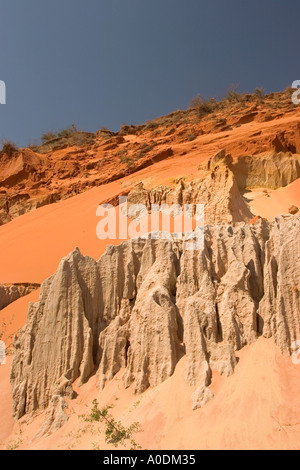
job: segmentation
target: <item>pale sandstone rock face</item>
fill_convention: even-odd
[[[150,211],[152,203],[160,205],[165,204],[171,205],[176,204],[182,205],[187,204],[205,204],[205,224],[214,224],[224,220],[228,223],[234,222],[249,221],[253,216],[240,193],[235,177],[230,167],[232,159],[223,151],[213,157],[212,162],[208,169],[210,170],[206,175],[189,183],[185,183],[182,181],[174,188],[162,186],[148,190],[144,188],[142,183],[136,186],[128,195],[127,201],[129,209],[134,204],[144,204]]]
[[[285,152],[276,153],[271,152],[258,157],[254,156],[240,156],[232,166],[232,170],[234,174],[239,188],[243,190],[248,187],[263,187],[273,189],[275,189],[286,186],[300,177],[300,156]]]
[[[117,294],[117,300],[111,308],[114,319],[106,329],[100,334],[100,344],[102,351],[102,358],[98,374],[100,386],[104,385],[105,381],[110,379],[123,367],[127,367],[125,382],[128,387],[134,381],[136,392],[142,392],[150,385],[156,385],[172,374],[177,360],[177,351],[180,347],[177,335],[177,320],[178,314],[175,303],[174,297],[179,266],[179,250],[170,241],[140,240],[123,243],[118,247],[109,247],[99,262],[100,268],[106,275],[107,282],[104,291],[109,303],[112,298],[112,288]],[[118,265],[112,266],[111,260],[116,260]],[[113,278],[119,272],[119,278]]]
[[[82,256],[76,249],[70,256],[62,260],[55,275],[47,280],[42,285],[39,303],[30,303],[26,325],[14,342],[16,350],[11,371],[11,378],[13,383],[14,409],[14,413],[17,417],[40,408],[46,408],[53,395],[62,395],[73,396],[72,383],[79,377],[83,383],[94,370],[96,357],[98,352],[97,343],[100,332],[104,328],[99,314],[100,304],[100,277],[97,263],[90,258]]]
[[[264,290],[265,293],[260,306],[259,312],[263,322],[263,332],[266,337],[274,337],[276,342],[282,353],[287,355],[291,353],[291,346],[293,342],[300,339],[300,246],[299,242],[300,228],[300,216],[282,216],[276,218],[271,228],[270,237],[266,244],[265,256],[266,258],[265,267]]]
[[[300,156],[291,153],[287,151],[269,152],[258,156],[246,155],[241,155],[235,160],[223,150],[200,165],[198,169],[214,171],[222,162],[232,171],[239,190],[243,191],[247,188],[252,187],[263,187],[273,189],[284,187],[291,183],[300,177]]]
[[[37,439],[43,436],[48,436],[60,429],[68,420],[68,416],[66,415],[64,411],[68,406],[66,402],[63,397],[58,395],[54,395],[51,400],[51,402],[47,411],[47,418],[40,428],[38,432],[33,439]]]
[[[26,283],[20,284],[0,284],[0,310],[4,308],[16,300],[23,296],[27,295],[34,290],[35,290],[41,285],[32,283]]]
[[[202,386],[203,387],[200,387],[193,393],[192,398],[192,409],[195,410],[202,407],[214,398],[214,395],[212,391],[206,387]]]
[[[284,353],[289,353],[292,342],[300,337],[299,273],[300,255],[299,248],[300,216],[280,216],[272,223],[259,219],[256,224],[206,225],[203,249],[196,251],[185,250],[185,240],[167,240],[133,239],[115,247],[110,246],[98,262],[88,257],[83,257],[77,249],[61,262],[56,274],[43,283],[39,303],[30,304],[27,323],[14,340],[15,350],[11,374],[14,405],[14,414],[16,418],[45,409],[52,403],[50,412],[51,422],[56,422],[52,410],[58,408],[61,420],[62,407],[53,396],[73,396],[72,384],[78,377],[83,384],[91,374],[97,373],[100,388],[121,369],[125,369],[124,380],[126,386],[133,384],[135,392],[139,393],[162,382],[172,374],[179,359],[186,354],[186,380],[195,390],[192,401],[193,409],[202,406],[213,396],[208,389],[214,369],[227,376],[233,373],[236,363],[235,351],[255,341],[259,335],[272,336]]]

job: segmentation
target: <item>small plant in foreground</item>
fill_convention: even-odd
[[[8,444],[6,448],[6,450],[9,450],[10,451],[18,449],[20,445],[21,445],[23,441],[19,438],[16,440],[12,441],[11,440]]]
[[[85,420],[92,422],[94,421],[99,422],[104,422],[106,426],[105,433],[105,439],[107,443],[111,443],[117,448],[119,444],[124,445],[128,442],[130,443],[131,449],[139,449],[141,448],[132,437],[135,433],[140,432],[140,423],[136,422],[127,428],[123,426],[121,422],[115,420],[109,412],[110,406],[105,407],[100,410],[98,406],[98,402],[95,398],[93,401],[93,405],[90,416]]]

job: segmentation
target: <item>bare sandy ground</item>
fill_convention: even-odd
[[[96,227],[98,220],[96,213],[97,206],[105,199],[112,197],[120,192],[120,183],[112,183],[92,190],[56,204],[43,207],[22,216],[5,225],[0,227],[0,282],[24,282],[30,280],[40,283],[55,272],[61,259],[78,245],[84,254],[92,256],[98,259],[105,248],[107,241],[101,242],[96,235]]]
[[[0,443],[10,435],[13,431],[15,423],[12,417],[12,401],[10,384],[9,377],[9,372],[11,364],[11,356],[6,358],[6,365],[0,365],[0,417],[1,422],[0,429]]]
[[[246,198],[253,197],[252,201],[250,204],[251,211],[256,215],[258,215],[271,221],[278,215],[283,214],[287,214],[290,207],[294,205],[300,210],[300,180],[299,177],[296,181],[285,187],[274,190],[268,190],[266,194],[260,190],[256,190],[249,194],[245,193]]]
[[[89,416],[92,406],[92,399],[97,398],[100,406],[112,405],[111,414],[127,426],[137,421],[140,423],[142,432],[135,434],[135,441],[144,449],[299,449],[300,415],[300,403],[298,397],[300,382],[299,366],[293,365],[291,358],[282,357],[272,340],[261,338],[255,343],[239,352],[239,363],[233,376],[226,378],[214,374],[211,389],[216,397],[201,410],[191,411],[191,394],[194,389],[186,384],[184,378],[184,357],[177,365],[174,375],[156,388],[150,389],[141,395],[135,397],[131,387],[125,391],[122,380],[123,370],[100,393],[96,386],[96,377],[76,391],[80,393],[75,401],[69,401],[69,421],[61,429],[51,436],[34,439],[44,419],[44,415],[37,417],[30,425],[20,422],[15,424],[12,432],[12,422],[7,409],[2,419],[6,419],[6,436],[2,429],[2,449],[16,445],[21,449],[105,449],[114,447],[105,443],[103,423],[87,423],[81,415]],[[1,384],[6,388],[7,375],[0,369]],[[10,398],[8,394],[4,397],[10,405]],[[4,371],[8,371],[8,366],[2,366]]]

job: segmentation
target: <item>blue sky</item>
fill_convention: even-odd
[[[7,105],[0,105],[0,138],[11,139],[21,146],[35,143],[45,131],[62,129],[74,123],[83,130],[94,131],[104,126],[117,131],[121,124],[138,124],[180,108],[185,109],[192,97],[200,93],[207,97],[222,97],[232,83],[238,83],[241,91],[253,91],[255,87],[263,87],[268,91],[282,91],[295,80],[300,79],[299,60],[297,53],[300,36],[300,0],[75,0],[0,0],[0,79],[5,81],[7,89]]]

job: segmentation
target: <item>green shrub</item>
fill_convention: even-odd
[[[150,152],[154,149],[157,144],[158,143],[151,141],[153,142],[149,144],[147,143],[143,143],[140,147],[140,157],[141,157]]]
[[[41,136],[41,140],[42,144],[46,144],[51,141],[57,138],[65,138],[69,137],[78,132],[78,127],[74,124],[73,123],[70,127],[63,129],[62,130],[58,132],[54,132],[50,131],[46,132]]]
[[[49,131],[45,133],[41,136],[41,139],[42,143],[46,143],[56,138],[57,138],[57,134],[50,131]]]
[[[151,122],[151,121],[147,123],[145,127],[146,130],[154,130],[158,128],[159,127],[159,123],[155,122]]]
[[[140,423],[136,422],[127,428],[123,426],[121,422],[115,420],[109,412],[110,406],[105,407],[100,410],[98,407],[98,403],[95,398],[92,403],[93,405],[90,416],[85,420],[91,422],[104,422],[106,426],[105,431],[105,439],[107,443],[112,443],[116,448],[120,444],[125,445],[128,440],[130,444],[132,449],[139,449],[141,448],[132,437],[135,433],[140,432],[141,428]]]
[[[265,90],[262,88],[255,88],[254,93],[257,97],[261,99],[264,98],[265,94]]]
[[[69,129],[64,129],[58,133],[58,137],[60,138],[64,138],[69,137],[72,135],[72,131]]]
[[[203,96],[202,95],[198,95],[192,99],[189,104],[189,109],[195,109],[197,110],[200,117],[207,114],[211,113],[216,109],[218,105],[216,99],[214,98],[210,98],[209,100],[205,100]]]
[[[230,102],[236,102],[240,103],[245,101],[246,97],[246,95],[238,92],[237,89],[238,89],[238,85],[237,84],[233,84],[227,91],[224,99]]]
[[[135,161],[135,159],[130,157],[126,155],[118,157],[121,164],[126,164],[126,165],[128,172],[133,165],[134,165]]]
[[[15,143],[11,141],[6,139],[2,139],[1,144],[2,142],[2,147],[1,154],[5,154],[9,157],[11,157],[18,152],[18,148],[16,144]]]
[[[77,132],[78,132],[77,126],[74,124],[71,125],[71,126],[67,128],[60,131],[57,135],[61,138],[65,137],[69,137],[73,134]]]

